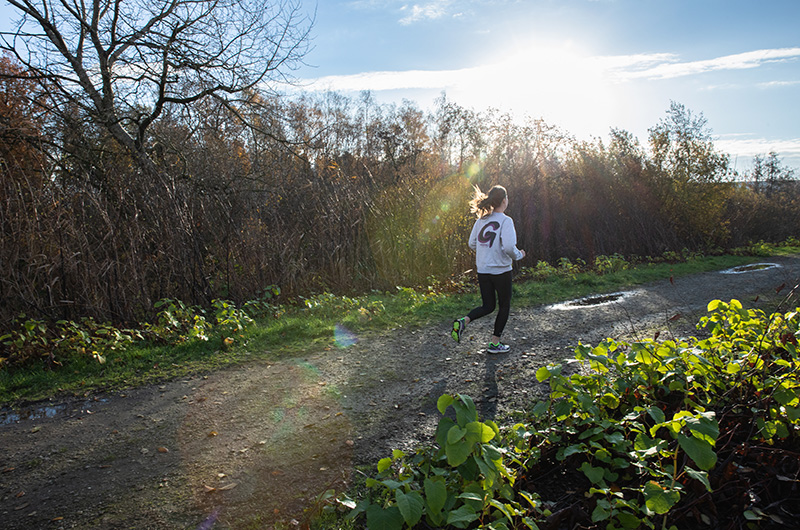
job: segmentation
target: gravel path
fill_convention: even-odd
[[[353,465],[372,464],[395,448],[408,449],[419,443],[429,443],[439,416],[434,403],[443,392],[461,392],[473,397],[483,419],[498,418],[546,394],[533,375],[540,366],[569,358],[578,342],[594,344],[605,338],[644,338],[659,330],[662,338],[697,334],[694,327],[710,300],[738,298],[749,308],[786,295],[800,280],[800,256],[765,259],[779,266],[737,274],[709,273],[642,286],[604,304],[514,308],[503,339],[514,348],[508,355],[486,355],[484,350],[494,316],[471,323],[459,345],[448,337],[450,321],[429,327],[359,337],[347,348],[333,347],[302,359],[279,362],[253,362],[227,370],[107,395],[90,395],[78,400],[40,403],[24,411],[0,415],[0,517],[3,529],[115,528],[269,528],[277,523],[302,525],[313,509],[315,496],[329,488],[341,489],[350,481]]]

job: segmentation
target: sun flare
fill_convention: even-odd
[[[619,107],[612,80],[607,74],[602,60],[570,43],[543,43],[533,42],[522,45],[511,51],[507,50],[498,53],[499,57],[497,61],[487,66],[476,68],[470,78],[461,80],[452,90],[454,98],[468,105],[484,108],[488,106],[545,119],[574,132],[589,131],[600,135],[607,132],[604,128],[611,122],[615,111]]]

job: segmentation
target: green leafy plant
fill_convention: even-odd
[[[733,480],[736,470],[778,457],[764,454],[772,444],[780,456],[779,446],[787,440],[797,440],[800,427],[800,310],[768,315],[762,311],[745,309],[739,301],[712,301],[697,327],[708,335],[704,339],[621,341],[606,338],[595,346],[578,344],[574,359],[582,369],[566,371],[564,363],[540,367],[535,378],[550,385],[549,398],[536,403],[520,422],[501,429],[492,421],[479,421],[471,398],[463,395],[443,395],[437,403],[442,415],[436,433],[437,447],[420,449],[412,456],[398,450],[378,463],[377,475],[366,480],[368,492],[359,502],[344,495],[337,497],[340,506],[352,507],[350,518],[365,517],[369,528],[409,528],[419,525],[459,528],[536,528],[545,522],[552,528],[555,505],[534,493],[552,462],[585,482],[570,502],[584,505],[591,528],[624,529],[647,528],[673,529],[684,526],[691,516],[712,527],[716,491],[741,487],[741,495],[754,495],[751,482]],[[738,515],[741,521],[781,520],[779,516],[754,501]],[[451,407],[454,415],[443,415]]]
[[[213,300],[212,305],[214,313],[216,328],[220,332],[227,337],[241,333],[245,328],[254,323],[254,321],[247,313],[244,309],[237,308],[233,302],[224,300]]]
[[[0,366],[24,364],[37,359],[46,358],[51,366],[55,360],[50,347],[50,342],[47,336],[48,328],[45,322],[37,319],[29,318],[23,313],[18,316],[12,323],[12,331],[0,337],[0,343],[3,347],[4,353],[0,358]]]
[[[599,274],[606,274],[628,269],[630,265],[628,261],[621,254],[616,253],[610,256],[602,255],[596,256],[594,263],[594,270]]]
[[[578,274],[582,272],[586,265],[583,259],[577,258],[574,263],[570,259],[562,257],[558,260],[558,264],[559,274],[574,278]]]
[[[369,527],[391,529],[412,528],[423,520],[428,526],[441,527],[467,528],[478,524],[483,528],[506,529],[521,524],[530,528],[536,527],[526,514],[539,508],[536,495],[513,491],[515,475],[507,466],[508,452],[490,443],[499,437],[499,429],[493,421],[479,421],[474,403],[469,396],[444,394],[438,399],[437,406],[442,415],[436,433],[437,447],[426,447],[410,455],[396,449],[391,456],[380,460],[377,466],[377,477],[365,480],[371,495],[354,506],[348,517],[353,518],[364,516]],[[339,502],[354,504],[345,496],[339,496]],[[443,415],[451,407],[455,419]]]
[[[57,338],[53,341],[54,351],[58,352],[58,356],[66,358],[72,355],[88,355],[101,364],[105,364],[108,356],[121,350],[135,341],[143,339],[141,333],[135,330],[119,329],[107,323],[101,324],[91,318],[85,317],[78,323],[71,321],[58,321],[57,326]]]
[[[244,311],[253,318],[279,314],[280,310],[279,306],[275,304],[275,300],[281,293],[280,287],[273,285],[269,285],[262,290],[260,294],[255,298],[246,302],[243,307]]]
[[[549,264],[547,261],[539,260],[534,267],[526,267],[522,269],[522,273],[533,280],[542,281],[558,274],[558,269]]]
[[[143,327],[149,337],[162,342],[179,343],[189,339],[195,339],[207,341],[212,326],[207,320],[200,308],[188,305],[181,301],[167,298],[154,303],[154,308],[159,310],[154,323],[146,323]]]

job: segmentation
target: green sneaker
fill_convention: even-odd
[[[498,342],[496,343],[490,343],[487,352],[492,354],[499,353],[508,353],[510,350],[510,346]]]
[[[451,332],[451,336],[453,340],[460,343],[461,336],[465,328],[464,318],[454,320],[453,324],[453,328]]]

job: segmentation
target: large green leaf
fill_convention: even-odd
[[[773,393],[773,396],[776,401],[782,405],[787,405],[792,402],[798,399],[798,388],[790,388],[790,386],[785,383],[783,383],[777,387]]]
[[[407,494],[398,489],[395,492],[395,498],[399,509],[406,523],[409,527],[413,527],[421,519],[423,512],[423,500],[419,492],[413,491]]]
[[[602,521],[607,519],[611,516],[612,512],[611,506],[608,500],[603,499],[599,499],[593,512],[591,516],[592,522],[597,522]]]
[[[462,505],[462,506],[448,514],[447,520],[447,524],[455,526],[459,528],[464,528],[478,518],[478,514],[468,505]]]
[[[432,479],[426,477],[424,481],[425,499],[430,513],[439,514],[444,507],[447,497],[446,486],[443,479],[439,477]]]
[[[595,467],[591,466],[588,462],[584,462],[581,466],[580,469],[587,477],[593,484],[600,484],[604,477],[605,473],[605,469],[601,467]]]
[[[441,414],[444,414],[448,406],[450,406],[455,400],[454,396],[447,394],[443,394],[438,398],[437,403],[437,408]]]
[[[377,505],[372,504],[366,509],[367,519],[367,524],[370,530],[402,530],[404,519],[398,507],[394,506],[384,509]]]
[[[644,486],[643,493],[645,498],[646,506],[652,511],[658,514],[666,514],[680,499],[680,495],[678,491],[672,490],[667,490],[654,481],[650,481]]]
[[[711,492],[712,490],[710,483],[709,478],[707,473],[703,471],[698,471],[688,467],[685,468],[687,474],[692,478],[701,482],[705,487],[707,491]]]
[[[686,418],[687,425],[694,435],[701,439],[703,439],[713,445],[719,436],[719,426],[714,416],[713,412],[706,412],[690,418]]]
[[[712,446],[706,441],[692,436],[686,436],[680,433],[677,437],[679,445],[696,464],[701,470],[708,471],[713,468],[717,461],[717,457],[713,450]]]
[[[462,428],[457,425],[453,425],[450,429],[447,434],[447,444],[449,445],[454,444],[465,438],[466,433],[467,435],[467,430]]]
[[[461,394],[457,395],[458,400],[453,403],[453,405],[456,411],[456,420],[459,426],[465,426],[469,423],[474,422],[478,420],[477,411],[474,403],[471,397]]]
[[[472,444],[468,443],[463,439],[453,444],[448,443],[445,447],[445,451],[447,458],[448,464],[453,467],[457,467],[466,461],[472,450]]]
[[[442,417],[440,420],[436,431],[435,438],[438,445],[443,448],[446,446],[447,440],[447,436],[451,428],[456,425],[454,421],[447,417]]]
[[[535,375],[538,382],[543,382],[549,378],[551,374],[547,367],[542,366],[538,369]]]
[[[377,467],[378,472],[381,473],[385,471],[391,467],[392,463],[392,462],[391,458],[386,457],[379,460]]]
[[[485,443],[491,440],[495,437],[495,431],[490,427],[481,422],[471,422],[466,425],[466,440],[470,443]]]

